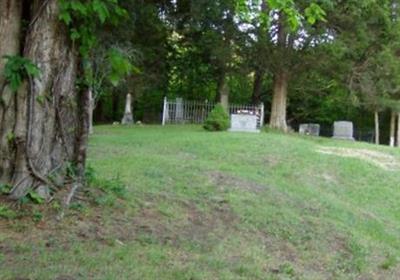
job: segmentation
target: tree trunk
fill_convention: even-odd
[[[397,113],[397,147],[400,147],[400,113]]]
[[[95,107],[95,101],[93,97],[93,94],[92,89],[90,89],[88,90],[89,98],[89,117],[89,134],[93,134],[93,115]]]
[[[220,77],[218,83],[217,101],[220,102],[224,109],[228,112],[229,108],[229,86],[228,86],[225,73],[222,73]]]
[[[16,118],[16,100],[15,96],[7,85],[3,73],[6,60],[2,59],[4,55],[15,55],[20,53],[20,34],[22,18],[22,0],[10,0],[6,1],[2,0],[0,3],[0,138],[0,183],[8,182],[13,175],[14,164],[13,160],[16,158],[10,154],[12,147],[11,141],[14,137],[14,129]]]
[[[285,20],[283,12],[279,12],[278,28],[277,49],[281,60],[275,71],[274,76],[273,95],[271,111],[270,122],[270,127],[278,129],[287,132],[288,129],[286,121],[286,116],[288,88],[289,73],[287,70],[287,66],[285,66],[284,59],[287,59],[288,52],[287,39],[287,34],[285,24]]]
[[[260,104],[261,102],[261,96],[262,88],[263,78],[265,71],[263,70],[256,70],[255,74],[253,87],[252,100],[253,104]]]
[[[287,130],[286,116],[287,100],[288,75],[288,74],[282,71],[277,74],[274,78],[273,95],[271,112],[270,121],[270,127],[278,129],[286,132]]]
[[[396,121],[396,116],[395,112],[392,111],[391,113],[390,126],[390,147],[394,147],[395,145],[395,137]]]
[[[379,145],[380,143],[380,136],[379,119],[379,112],[377,111],[374,112],[375,124],[375,144]]]
[[[85,134],[87,122],[83,119],[86,103],[82,102],[86,96],[79,97],[76,91],[76,79],[78,71],[78,61],[76,53],[71,46],[65,26],[58,19],[58,0],[44,1],[2,0],[0,7],[0,40],[0,57],[4,55],[22,55],[30,60],[40,68],[40,76],[24,82],[17,93],[11,93],[7,83],[0,80],[1,99],[0,106],[0,125],[1,131],[0,154],[0,183],[13,185],[9,198],[18,199],[26,195],[29,191],[39,189],[48,192],[64,185],[66,177],[66,169],[69,163],[84,164],[86,156],[86,147],[87,135]],[[23,31],[21,24],[22,20],[28,22],[27,30]],[[0,67],[0,76],[3,76],[4,62]]]
[[[121,104],[120,99],[120,94],[116,93],[115,92],[112,96],[112,115],[113,121],[120,121],[120,110]]]

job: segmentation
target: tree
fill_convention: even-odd
[[[0,41],[0,57],[6,57],[0,61],[0,137],[0,183],[12,186],[8,196],[13,199],[18,199],[33,191],[37,191],[45,198],[64,187],[67,177],[71,175],[71,170],[75,170],[76,179],[68,192],[65,202],[69,203],[76,189],[84,184],[84,178],[88,132],[89,108],[89,93],[85,77],[87,73],[86,62],[89,50],[97,43],[93,32],[94,27],[110,19],[114,21],[125,13],[118,6],[116,1],[108,0],[90,2],[57,0],[39,1],[6,0],[0,2]]]
[[[391,111],[390,124],[390,145],[394,147],[395,139],[395,128],[396,114],[398,111],[400,63],[398,61],[398,56],[400,43],[400,39],[397,6],[392,4],[395,2],[388,0],[375,1],[361,7],[357,7],[358,20],[354,21],[351,27],[341,34],[344,38],[350,35],[352,39],[348,43],[348,47],[346,51],[351,58],[353,66],[349,80],[349,86],[352,91],[356,93],[357,103],[374,113],[375,131],[375,143],[380,144],[380,124],[379,113],[388,109]]]
[[[89,134],[93,133],[93,113],[101,96],[105,94],[106,89],[118,86],[122,79],[124,77],[132,73],[139,73],[139,69],[132,64],[136,56],[134,50],[130,48],[124,48],[117,45],[108,45],[107,42],[103,42],[95,51],[91,52],[88,60],[87,83],[89,94],[90,105],[89,106]]]
[[[2,79],[0,86],[2,100],[0,109],[1,141],[0,183],[13,185],[9,196],[15,200],[25,195],[33,189],[44,188],[63,184],[65,176],[67,162],[74,162],[81,167],[85,164],[86,150],[86,139],[84,106],[86,102],[86,96],[77,92],[74,85],[77,80],[79,69],[77,56],[68,37],[68,30],[58,18],[59,2],[54,0],[43,3],[39,1],[28,2],[19,0],[13,1],[2,1],[0,9],[3,28],[0,33],[2,44],[0,56],[11,55],[8,59],[2,62],[0,70],[3,76],[6,71],[20,71],[20,75],[28,76],[28,81],[21,81],[21,86],[17,89],[11,87],[12,80]],[[10,69],[11,65],[19,56],[23,56],[36,65],[40,71],[40,76],[34,77],[20,69]],[[25,33],[21,25],[24,20],[30,23],[28,29]],[[60,176],[50,181],[50,174],[57,174]]]
[[[288,90],[290,76],[299,70],[299,66],[303,66],[308,61],[302,58],[309,47],[313,47],[321,41],[326,41],[327,30],[323,28],[318,29],[312,26],[319,20],[324,20],[325,12],[318,4],[308,1],[275,1],[262,0],[249,3],[245,1],[241,1],[241,11],[244,11],[245,17],[252,17],[253,26],[250,30],[255,38],[255,44],[258,48],[268,52],[266,59],[262,59],[255,72],[254,99],[257,99],[259,89],[262,79],[264,73],[263,66],[268,61],[269,70],[272,72],[273,78],[272,100],[270,118],[270,126],[285,131],[287,130],[286,113],[287,108]]]
[[[206,68],[215,84],[215,100],[222,103],[224,107],[228,107],[229,85],[229,77],[233,70],[235,62],[235,48],[239,33],[238,26],[235,20],[236,13],[234,0],[224,0],[210,1],[206,0],[194,1],[181,0],[177,2],[177,10],[175,22],[176,29],[175,30],[181,46],[180,50],[184,50],[183,54],[193,54],[192,58],[197,59],[200,63],[193,66],[192,70],[185,69],[181,72],[183,77],[188,76],[184,72],[188,71],[205,72],[201,70]]]

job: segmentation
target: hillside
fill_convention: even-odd
[[[209,133],[196,126],[149,126],[128,128],[107,126],[99,126],[91,139],[89,164],[100,178],[123,182],[128,189],[124,199],[101,201],[97,207],[77,207],[69,213],[62,223],[45,219],[32,230],[18,220],[0,220],[0,279],[90,279],[400,279],[400,237],[400,150],[364,144],[273,133],[252,134],[234,133]]]

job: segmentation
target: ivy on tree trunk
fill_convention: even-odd
[[[13,199],[19,199],[32,190],[41,190],[41,194],[48,194],[56,191],[65,185],[68,166],[76,164],[79,174],[83,175],[86,156],[87,128],[86,114],[87,109],[86,94],[77,91],[76,84],[78,74],[80,70],[78,55],[71,42],[67,28],[59,19],[59,0],[39,1],[7,0],[0,3],[0,20],[1,24],[0,37],[2,43],[0,49],[0,57],[7,55],[20,55],[32,61],[40,70],[40,76],[25,80],[16,92],[11,91],[10,86],[4,78],[5,62],[1,60],[0,67],[0,133],[1,137],[0,148],[0,183],[12,185],[12,189],[8,196]],[[22,28],[22,22],[29,22],[26,30]]]

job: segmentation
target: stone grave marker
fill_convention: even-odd
[[[132,98],[131,94],[127,94],[126,101],[125,111],[124,114],[123,118],[120,124],[127,125],[133,124],[133,119],[132,110],[131,105],[132,107]]]
[[[258,133],[261,131],[257,128],[258,118],[256,115],[244,114],[232,114],[231,117],[231,127],[229,131],[234,132],[249,132]]]
[[[354,141],[354,132],[353,123],[348,121],[338,121],[334,123],[334,127],[333,138],[338,139],[346,140],[350,140]]]
[[[299,134],[305,135],[318,136],[320,135],[320,125],[318,124],[314,124],[311,123],[307,124],[301,124],[299,128]]]

